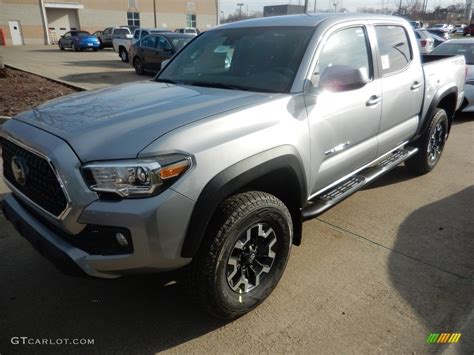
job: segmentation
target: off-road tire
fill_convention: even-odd
[[[221,204],[212,220],[199,250],[189,268],[187,287],[195,301],[202,306],[213,316],[224,319],[234,319],[247,313],[256,307],[266,299],[277,285],[285,269],[289,256],[292,243],[292,219],[286,206],[276,197],[268,193],[252,191],[238,194],[227,199]],[[257,247],[257,251],[261,248],[256,259],[260,261],[264,250],[274,250],[274,258],[269,271],[258,277],[259,281],[258,285],[246,291],[232,289],[229,280],[229,261],[234,255],[237,243],[245,238],[259,226],[266,226],[269,234],[273,230],[275,234],[270,234],[276,242],[272,242],[270,247],[261,244]],[[253,235],[252,240],[257,239],[264,243],[269,243],[260,233],[263,228],[258,230],[257,236]]]
[[[144,71],[144,66],[143,62],[139,57],[135,57],[133,61],[133,65],[135,70],[137,74],[142,75],[144,74],[145,70]]]
[[[119,55],[121,60],[123,61],[121,62],[128,63],[129,61],[129,59],[127,50],[126,50],[122,48],[119,51]]]
[[[448,117],[446,111],[440,108],[437,108],[434,113],[429,124],[428,128],[425,132],[416,142],[414,146],[420,150],[414,156],[405,162],[406,167],[413,173],[419,175],[425,174],[433,170],[439,161],[443,151],[448,134],[448,126],[449,128]],[[433,141],[433,136],[438,128],[442,126],[443,132],[439,135],[442,137],[439,148],[439,152],[434,159],[430,159],[430,153]]]

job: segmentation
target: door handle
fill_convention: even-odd
[[[420,82],[416,81],[412,84],[412,85],[410,89],[413,91],[414,91],[420,88],[423,85]]]
[[[375,95],[371,96],[369,100],[366,102],[366,106],[374,106],[381,102],[381,96],[380,96]]]

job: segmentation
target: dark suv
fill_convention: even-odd
[[[463,31],[463,36],[471,35],[471,37],[474,33],[474,24],[471,23],[470,25],[465,27]]]

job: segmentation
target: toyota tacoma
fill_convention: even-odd
[[[178,53],[154,79],[65,96],[21,113],[2,126],[1,137],[4,179],[11,191],[2,201],[3,214],[38,250],[66,271],[109,279],[134,273],[159,272],[184,268],[192,294],[211,314],[229,319],[245,314],[265,300],[276,286],[283,273],[293,246],[301,243],[303,221],[314,218],[401,163],[416,174],[426,174],[438,164],[456,111],[462,103],[466,70],[464,56],[421,56],[410,24],[401,18],[375,15],[321,14],[263,18],[223,25],[199,35]]]

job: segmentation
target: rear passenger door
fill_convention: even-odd
[[[412,137],[418,126],[419,118],[424,92],[424,80],[420,57],[418,53],[418,48],[411,47],[412,42],[406,28],[400,25],[387,25],[382,24],[374,26],[375,35],[377,42],[379,66],[382,78],[382,86],[383,104],[379,135],[379,144],[378,155],[382,155]]]
[[[156,55],[157,47],[157,37],[153,36],[149,36],[142,39],[139,51],[142,58],[144,62],[147,69],[149,69],[153,68],[155,64],[154,65]]]

